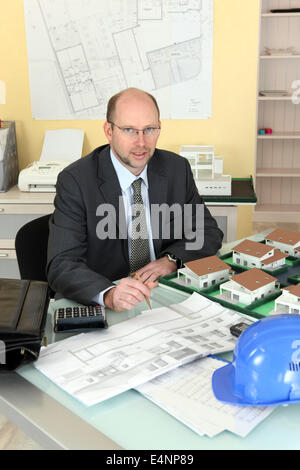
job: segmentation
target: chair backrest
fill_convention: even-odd
[[[47,251],[49,231],[49,220],[51,213],[33,220],[21,227],[17,233],[15,240],[15,245],[16,253],[21,279],[43,281],[47,282],[46,271],[47,255]]]

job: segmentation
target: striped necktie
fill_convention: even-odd
[[[133,200],[132,213],[133,215],[131,225],[131,241],[130,264],[130,272],[132,273],[143,267],[151,261],[150,256],[149,242],[148,235],[145,209],[141,193],[141,188],[142,178],[139,178],[132,183],[133,191]]]

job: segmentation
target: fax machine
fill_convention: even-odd
[[[60,171],[72,162],[70,161],[54,161],[44,162],[36,161],[27,166],[24,170],[21,171],[19,175],[18,186],[21,191],[38,192],[56,192],[56,185],[57,177]]]
[[[84,136],[84,131],[75,129],[62,129],[53,131],[46,131],[40,160],[30,164],[20,172],[18,180],[18,186],[21,191],[34,192],[55,192],[58,174],[67,166],[77,159],[81,158]]]

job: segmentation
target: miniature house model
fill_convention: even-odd
[[[264,238],[269,245],[273,246],[283,252],[290,256],[292,256],[300,258],[300,234],[296,232],[288,231],[289,230],[276,229]]]
[[[254,268],[247,271],[232,276],[231,279],[220,286],[221,298],[230,302],[237,303],[237,302],[248,305],[258,300],[268,296],[279,290],[280,285],[276,278],[264,272],[257,268]]]
[[[299,314],[300,312],[300,283],[296,284],[298,285],[289,286],[282,289],[282,295],[278,297],[275,301],[275,313],[280,314],[284,313],[288,313]]]
[[[260,269],[273,270],[279,269],[285,265],[285,259],[287,256],[277,249],[274,248],[274,247],[250,240],[244,240],[233,248],[233,252],[232,257],[235,264],[242,266],[246,268],[251,268],[255,267]]]
[[[183,145],[180,150],[180,155],[188,159],[191,167],[198,190],[201,195],[231,195],[231,175],[223,175],[223,157],[215,156],[215,150],[213,146],[195,146]]]
[[[194,287],[199,289],[203,289],[208,288],[217,284],[224,281],[228,280],[231,269],[230,267],[216,256],[212,256],[185,263],[185,267],[178,270],[177,276],[182,278],[185,285]]]

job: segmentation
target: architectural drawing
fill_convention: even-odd
[[[213,0],[116,0],[109,2],[102,0],[24,0],[32,106],[33,116],[38,119],[69,119],[104,118],[108,99],[120,90],[132,86],[144,89],[154,95],[160,104],[163,118],[207,118],[211,116]]]
[[[196,78],[200,74],[202,62],[200,58],[201,52],[201,37],[194,39],[160,49],[156,51],[149,52],[147,55],[155,86],[157,89],[172,85]]]
[[[229,331],[231,326],[241,321],[241,316],[235,311],[228,309],[194,292],[192,295],[180,303],[145,311],[135,317],[111,326],[107,329],[96,330],[71,337],[51,344],[42,350],[35,366],[58,385],[88,406],[95,404],[148,381],[185,363],[212,354],[233,350],[236,341]]]

